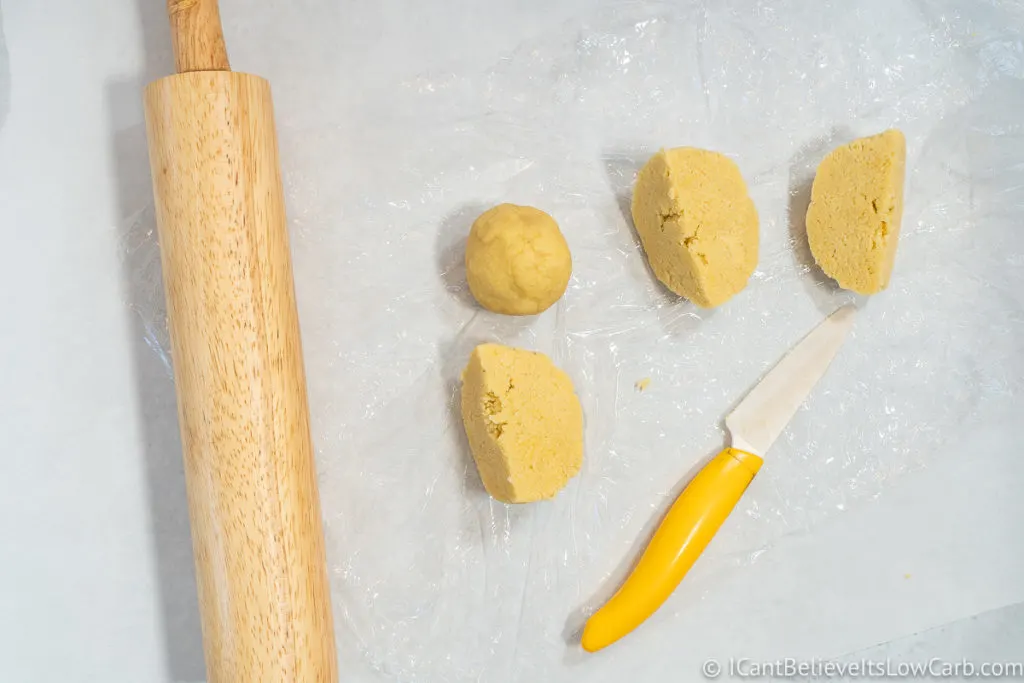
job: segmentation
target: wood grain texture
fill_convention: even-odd
[[[177,390],[207,668],[212,683],[335,682],[337,673],[323,540],[287,230],[269,86],[262,78],[240,73],[211,71],[173,75],[150,84],[145,91],[145,110]]]
[[[167,0],[167,10],[170,23],[173,49],[176,71],[182,73],[197,71],[228,71],[230,67],[224,39],[217,0]]]

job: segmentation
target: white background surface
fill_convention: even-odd
[[[171,70],[160,0],[3,0],[0,6],[10,74],[0,73],[0,227],[6,239],[0,262],[4,322],[0,336],[0,435],[4,462],[0,484],[0,677],[4,681],[197,681],[203,674],[173,396],[158,356],[145,345],[139,316],[128,307],[141,296],[122,234],[150,190],[139,95],[142,84]],[[890,482],[878,498],[773,543],[755,562],[715,583],[713,592],[680,594],[631,639],[636,650],[653,654],[640,666],[612,650],[582,663],[566,648],[565,679],[618,680],[633,670],[639,680],[694,679],[706,657],[838,657],[856,654],[1024,659],[1024,588],[1023,501],[1024,460],[1018,456],[1021,430],[1004,422],[975,423],[929,455],[926,465]],[[264,75],[275,85],[285,178],[317,178],[316,158],[296,138],[315,123],[298,103],[324,89],[356,111],[370,94],[453,64],[492,63],[568,23],[595,4],[569,1],[484,9],[467,0],[447,3],[444,12],[394,0],[380,3],[266,3],[226,0],[222,5],[234,68]],[[343,647],[342,681],[389,680],[395,677],[371,657],[345,659]],[[300,228],[316,194],[333,189],[315,184],[291,195],[290,215]],[[481,680],[517,680],[516,661],[486,671]],[[303,315],[317,310],[315,289],[299,280]],[[1020,394],[1006,396],[1006,415],[1021,414]],[[313,395],[314,423],[331,414]],[[299,269],[303,251],[301,236],[295,244]],[[623,557],[599,558],[612,566]]]

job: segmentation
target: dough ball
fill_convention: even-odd
[[[473,224],[466,246],[467,279],[473,296],[484,308],[499,313],[514,315],[530,315],[542,312],[556,302],[565,292],[572,271],[572,263],[569,248],[556,222],[550,215],[534,207],[502,204],[483,213]]]
[[[759,239],[757,212],[737,165],[722,154],[694,148],[685,147],[659,151],[649,160],[639,173],[632,200],[632,216],[649,262],[656,277],[670,290],[707,309],[722,304],[744,288],[757,263]]]
[[[832,151],[820,164],[814,180],[806,221],[809,246],[819,266],[842,287],[863,294],[874,294],[887,287],[893,267],[902,218],[906,147],[904,135],[894,128],[875,136],[859,139]]]
[[[494,344],[483,344],[474,349],[462,377],[461,407],[464,424],[473,456],[485,488],[497,500],[508,503],[525,503],[554,497],[581,468],[583,453],[583,429],[582,410],[570,378],[543,354]]]

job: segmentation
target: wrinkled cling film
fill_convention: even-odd
[[[1024,204],[1024,55],[1021,8],[1011,1],[881,0],[869,2],[631,2],[582,14],[490,61],[430,71],[364,93],[356,107],[322,95],[299,132],[280,124],[332,592],[343,680],[593,681],[565,657],[581,622],[619,582],[656,521],[695,469],[724,445],[723,416],[760,376],[823,317],[845,302],[861,307],[854,330],[828,373],[766,458],[766,464],[728,523],[685,582],[685,590],[712,593],[732,571],[756,571],[758,557],[790,534],[805,533],[843,511],[881,495],[894,480],[923,466],[953,434],[1005,415],[1024,382],[1024,245],[1018,223]],[[662,290],[648,270],[628,215],[629,194],[638,168],[659,146],[693,145],[721,151],[738,162],[761,216],[761,261],[746,290],[718,310],[704,311]],[[458,411],[459,374],[474,344],[493,341],[544,351],[572,375],[586,418],[584,469],[554,501],[524,506],[502,505],[486,497],[468,454]],[[892,284],[870,300],[839,290],[813,266],[801,223],[816,163],[838,143],[898,126],[909,140],[905,219]],[[474,306],[464,281],[462,242],[475,215],[501,200],[536,205],[557,218],[574,254],[574,274],[565,298],[542,316],[521,319],[492,315]],[[134,304],[154,353],[169,356],[151,208],[139,208],[124,244],[144,294]],[[621,647],[606,654],[614,662],[631,654]]]

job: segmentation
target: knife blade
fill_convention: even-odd
[[[794,347],[772,368],[725,419],[725,425],[730,434],[734,448],[762,456],[766,453],[827,369],[842,344],[854,320],[856,309],[848,305],[838,309]]]

